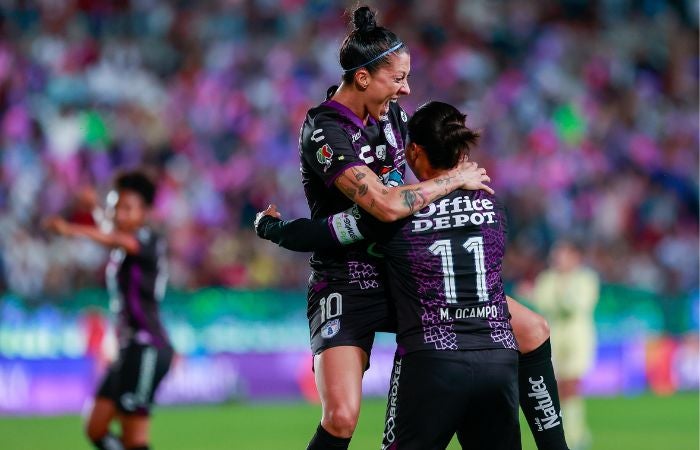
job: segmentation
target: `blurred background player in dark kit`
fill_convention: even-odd
[[[122,449],[131,450],[145,450],[149,448],[149,414],[158,386],[168,371],[173,357],[173,349],[160,319],[158,304],[163,297],[167,280],[165,261],[166,251],[165,240],[148,225],[148,216],[155,197],[155,185],[142,171],[121,173],[114,182],[114,190],[109,197],[113,202],[113,225],[109,232],[90,225],[70,223],[59,217],[45,219],[45,226],[50,230],[65,236],[88,238],[111,249],[110,258],[106,270],[106,277],[111,299],[110,303],[117,316],[116,330],[120,349],[118,358],[109,368],[97,392],[86,426],[87,436],[97,449],[106,450]],[[108,428],[114,419],[118,419],[122,433],[120,438],[113,435]]]

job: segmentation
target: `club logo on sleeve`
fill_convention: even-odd
[[[407,115],[404,110],[401,110],[400,113],[401,118],[403,122],[407,122],[408,120]]]
[[[318,150],[316,155],[319,163],[324,166],[324,171],[326,171],[330,166],[332,162],[333,152],[329,144],[325,144],[320,148]]]
[[[325,323],[322,328],[321,334],[322,338],[327,339],[334,337],[340,330],[340,319],[332,319]]]
[[[384,128],[384,133],[388,143],[393,147],[396,148],[398,147],[397,142],[390,123],[387,123]]]

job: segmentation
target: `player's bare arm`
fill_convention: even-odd
[[[416,184],[397,187],[386,187],[369,167],[361,165],[348,168],[335,180],[335,186],[349,198],[382,222],[391,222],[409,216],[439,198],[457,189],[462,188],[472,190],[485,190],[493,195],[493,191],[487,184],[490,180],[484,168],[479,168],[476,163],[465,161],[439,177]]]
[[[94,227],[69,223],[62,218],[58,217],[52,217],[44,221],[44,227],[49,230],[61,235],[71,237],[85,237],[105,246],[113,248],[122,247],[128,254],[136,254],[139,250],[139,243],[135,236],[127,233],[116,231],[108,233],[103,232]]]

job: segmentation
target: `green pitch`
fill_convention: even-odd
[[[291,450],[304,448],[319,419],[319,406],[303,404],[269,405],[228,404],[219,406],[159,408],[154,416],[152,446],[157,450]],[[592,450],[618,450],[623,449],[646,450],[695,450],[699,449],[698,434],[698,397],[696,393],[664,397],[644,396],[629,398],[593,398],[588,400],[589,419],[594,439]],[[85,450],[90,448],[82,437],[80,419],[76,416],[51,418],[0,418],[0,449],[7,450]],[[350,448],[358,450],[379,449],[384,411],[382,400],[371,400],[364,403],[358,429]],[[523,430],[523,449],[534,450],[534,446],[529,431]],[[454,442],[449,448],[458,449]]]

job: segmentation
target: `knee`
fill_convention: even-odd
[[[522,353],[528,353],[537,349],[549,339],[550,335],[550,328],[546,319],[542,316],[538,314],[534,314],[532,319],[529,323],[526,335],[528,339],[523,339],[523,343],[519,341],[520,349]]]
[[[536,335],[536,341],[541,345],[547,341],[550,337],[550,329],[549,324],[545,318],[541,315],[537,315],[536,325],[534,326]]]
[[[330,433],[335,436],[343,438],[348,438],[352,436],[357,425],[359,414],[359,410],[352,408],[334,408],[324,412],[322,422],[322,426]]]
[[[89,421],[84,427],[84,431],[87,438],[92,442],[99,442],[107,435],[108,431],[105,427],[99,426]]]

